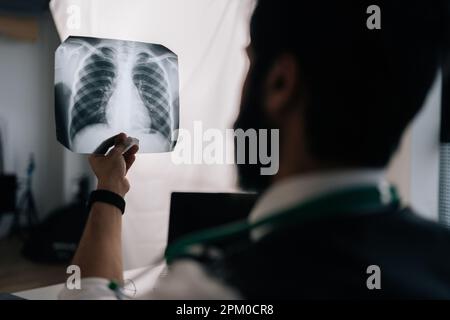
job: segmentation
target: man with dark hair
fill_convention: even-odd
[[[168,277],[149,298],[353,298],[450,298],[450,232],[434,223],[423,220],[408,208],[403,208],[395,188],[383,180],[383,172],[398,146],[404,130],[419,111],[440,68],[445,65],[449,9],[445,1],[376,1],[381,14],[379,28],[368,28],[370,1],[282,1],[259,0],[251,24],[251,44],[248,49],[251,65],[244,89],[240,114],[235,126],[242,129],[280,129],[280,171],[274,176],[260,176],[261,165],[239,164],[240,183],[244,188],[259,191],[261,195],[247,222],[201,233],[167,250],[167,258],[171,266]],[[98,188],[109,194],[92,202],[91,216],[74,260],[87,278],[80,292],[63,291],[62,298],[106,298],[115,296],[107,288],[107,279],[122,281],[122,264],[120,240],[121,212],[110,198],[125,196],[130,186],[125,177],[134,160],[137,147],[122,155],[126,135],[118,136],[115,148],[106,156],[91,156],[91,165],[99,181]],[[225,249],[218,253],[214,248],[219,242]]]
[[[441,48],[444,43],[444,15],[439,16],[439,11],[444,12],[444,5],[425,5],[423,1],[380,1],[382,25],[380,30],[367,29],[366,22],[369,15],[365,13],[371,1],[336,1],[260,1],[254,13],[251,26],[251,43],[252,69],[248,77],[248,91],[244,95],[244,105],[236,126],[243,128],[281,128],[272,107],[265,111],[262,105],[267,94],[267,78],[277,81],[286,80],[280,73],[288,68],[291,73],[287,79],[296,79],[292,89],[295,93],[286,98],[286,106],[294,107],[299,116],[292,118],[303,122],[295,125],[304,137],[301,146],[315,165],[338,167],[384,168],[397,148],[403,131],[422,106],[442,58]],[[281,142],[293,149],[291,141],[283,139],[283,129]],[[255,179],[261,179],[258,168],[254,168]],[[258,188],[267,186],[257,181]]]

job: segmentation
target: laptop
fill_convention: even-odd
[[[174,192],[171,196],[168,242],[169,245],[175,241],[189,234],[202,230],[246,219],[255,203],[257,198],[257,194],[239,193],[194,193]]]

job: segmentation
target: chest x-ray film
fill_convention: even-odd
[[[59,142],[72,151],[78,153],[98,153],[99,148],[113,137],[122,132],[139,140],[140,152],[147,153],[170,152],[175,147],[179,122],[178,56],[162,45],[128,41],[79,37],[70,37],[57,49],[55,57],[55,110],[57,137]]]

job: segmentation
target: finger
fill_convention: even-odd
[[[125,144],[125,143],[127,139],[127,135],[125,133],[121,133],[119,134],[115,137],[114,144],[116,145],[121,144]]]
[[[139,150],[139,146],[137,145],[133,145],[128,151],[124,153],[125,158],[126,156],[136,154]]]
[[[125,156],[126,166],[126,170],[128,173],[128,171],[132,166],[134,163],[136,159],[136,155],[134,154],[130,155],[129,154],[126,158]]]
[[[128,171],[136,160],[136,153],[138,152],[139,148],[137,145],[135,145],[123,155],[126,163],[126,170]]]
[[[95,150],[93,153],[99,155],[104,155],[108,153],[108,150],[115,145],[115,141],[117,136],[118,135],[111,137],[102,142]]]
[[[108,154],[108,156],[112,156],[121,155],[123,154],[126,148],[128,136],[124,133],[119,133],[121,134],[116,135],[114,139],[114,148],[112,148]]]

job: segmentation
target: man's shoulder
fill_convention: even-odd
[[[431,253],[435,252],[440,248],[450,249],[450,229],[436,222],[422,217],[409,207],[405,209],[375,213],[362,213],[318,219],[303,223],[293,224],[272,233],[260,242],[264,246],[281,242],[290,245],[296,246],[307,243],[310,247],[319,246],[327,246],[334,242],[334,248],[337,243],[353,247],[366,246],[379,247],[381,251],[384,246],[389,247],[396,245],[400,247],[404,245],[411,249],[415,248],[417,253],[424,249],[429,254],[428,248],[433,247]]]
[[[376,294],[368,292],[366,286],[367,268],[372,265],[378,265],[382,270],[384,288],[382,298],[401,297],[450,297],[450,258],[447,253],[450,248],[450,232],[445,228],[435,223],[422,218],[409,209],[404,209],[399,211],[354,215],[316,220],[305,223],[292,224],[285,228],[277,229],[239,254],[229,261],[235,270],[243,291],[250,297],[263,297],[267,294],[274,297],[288,297],[292,294],[297,297],[357,297],[378,298]],[[262,277],[270,290],[265,291],[257,285]],[[300,283],[305,290],[298,290]],[[410,282],[413,276],[414,282]]]

